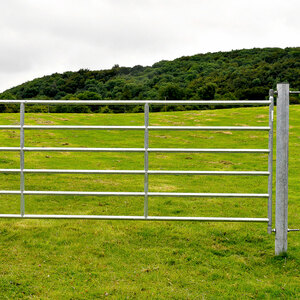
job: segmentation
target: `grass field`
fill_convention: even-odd
[[[274,257],[274,235],[267,235],[267,223],[221,223],[58,220],[22,220],[0,219],[0,299],[199,299],[243,299],[247,298],[270,299],[296,299],[300,297],[299,261],[300,257],[300,233],[288,233],[288,256]],[[185,198],[149,197],[149,215],[176,216],[267,217],[267,199]],[[26,196],[26,213],[41,214],[88,214],[143,215],[144,197],[42,196]],[[230,176],[149,175],[149,191],[174,192],[200,192],[267,193],[267,177]],[[149,170],[267,170],[267,154],[183,154],[151,153],[149,157]],[[144,181],[143,175],[26,174],[26,190],[113,191],[143,191]],[[78,147],[143,147],[143,131],[77,131],[31,130],[25,132],[25,146]],[[267,148],[268,142],[267,132],[185,132],[150,131],[150,147],[215,148]],[[25,153],[25,168],[132,169],[143,169],[143,153],[68,153]],[[257,108],[241,108],[221,110],[150,113],[150,125],[247,125],[268,126],[268,107]],[[143,125],[143,114],[29,114],[25,115],[25,124],[61,125]],[[300,106],[290,106],[289,228],[300,228],[299,216],[300,174]],[[0,195],[0,213],[19,213],[20,201],[18,196]],[[0,152],[0,168],[19,168],[19,154],[11,152]],[[19,190],[19,174],[0,174],[0,189]],[[0,131],[1,146],[19,146],[19,130]],[[19,124],[19,114],[1,114],[0,124]]]

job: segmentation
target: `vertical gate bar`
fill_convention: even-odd
[[[148,182],[149,182],[148,178],[148,174],[149,164],[148,157],[149,137],[149,132],[148,128],[149,124],[149,105],[147,102],[144,107],[144,122],[145,126],[144,137],[144,146],[145,150],[144,155],[144,168],[145,172],[144,177],[144,190],[145,194],[144,199],[144,217],[147,218],[148,216],[148,186],[149,186]]]
[[[276,144],[276,189],[275,230],[275,255],[280,255],[287,252],[288,215],[288,158],[289,126],[289,83],[281,83],[277,85],[278,96],[277,101],[277,111]]]
[[[23,151],[24,145],[24,129],[25,109],[25,105],[22,101],[22,103],[20,103],[20,190],[21,194],[20,203],[20,213],[22,217],[24,216],[25,212],[25,205],[24,194],[25,184],[24,179],[25,181],[24,174],[24,149]]]
[[[268,203],[268,220],[269,218],[268,225],[268,233],[271,234],[272,232],[272,199],[273,179],[273,132],[274,112],[274,91],[271,89],[269,92],[269,99],[271,102],[269,106],[269,129],[270,127],[269,133],[268,146],[269,150],[268,161],[268,173],[269,171],[268,180],[268,192],[269,196]]]

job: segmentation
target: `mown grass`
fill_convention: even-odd
[[[299,299],[299,233],[289,233],[288,241],[289,245],[288,256],[274,257],[274,235],[268,235],[266,224],[228,223],[106,221],[66,220],[18,220],[0,219],[0,249],[1,253],[0,288],[1,299],[93,299],[97,298],[120,299],[163,299],[239,299],[248,298],[271,299],[282,298]],[[149,197],[149,215],[196,216],[267,217],[267,199],[154,198]],[[143,197],[102,197],[26,196],[26,213],[143,215]],[[26,174],[26,190],[126,191],[143,191],[143,175],[106,175]],[[267,170],[267,156],[263,154],[154,154],[150,153],[150,169],[181,170]],[[159,176],[150,175],[149,191],[192,192],[244,192],[267,193],[267,178],[246,176]],[[150,131],[150,147],[267,148],[267,132],[184,132]],[[132,153],[25,153],[25,168],[132,169],[143,169],[143,155]],[[143,132],[93,131],[26,131],[25,146],[101,147],[143,147]],[[222,110],[155,113],[150,113],[150,125],[267,125],[268,108],[239,108]],[[26,114],[26,124],[107,125],[143,125],[143,114]],[[300,129],[300,106],[290,106],[289,218],[289,228],[299,228]],[[17,196],[0,195],[1,213],[18,213],[20,204]],[[1,146],[19,146],[19,130],[0,131]],[[19,168],[19,158],[17,153],[1,152],[0,168]],[[19,175],[0,174],[0,189],[19,189]],[[1,114],[0,124],[18,124],[18,114]]]

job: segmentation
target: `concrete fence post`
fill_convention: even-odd
[[[281,83],[277,85],[278,96],[277,99],[276,146],[276,199],[275,222],[275,255],[279,255],[284,254],[287,250],[288,217],[288,153],[289,131],[289,83]]]

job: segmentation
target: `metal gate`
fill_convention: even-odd
[[[0,151],[14,151],[20,153],[20,169],[0,169],[0,173],[20,173],[20,190],[1,190],[0,194],[20,195],[20,214],[0,214],[0,218],[55,219],[92,219],[162,221],[210,221],[233,222],[264,222],[268,224],[268,232],[272,233],[272,193],[273,163],[273,116],[274,104],[273,91],[271,90],[269,100],[261,100],[239,101],[235,100],[203,101],[174,100],[170,101],[150,100],[125,100],[114,101],[102,100],[93,101],[33,100],[0,100],[0,104],[20,104],[20,125],[1,125],[0,129],[20,129],[20,147],[0,147]],[[24,125],[25,104],[78,105],[144,105],[144,126],[96,126]],[[269,106],[269,126],[149,126],[149,105],[190,105],[237,106],[242,105]],[[268,198],[268,215],[264,218],[203,217],[150,216],[148,212],[148,197],[165,197],[199,197],[254,198]],[[25,214],[25,195],[66,195],[99,196],[144,196],[144,215],[134,216],[106,215],[59,215]],[[173,174],[205,175],[268,176],[268,182],[267,193],[262,194],[240,193],[184,193],[148,192],[148,174],[158,174],[162,175]],[[166,171],[154,170],[149,170],[149,156],[151,152],[181,153],[268,153],[268,170],[262,171],[253,171],[249,170],[241,171],[178,171],[170,170]],[[217,148],[213,149],[185,148],[149,148],[149,132],[154,130],[209,131],[223,130],[236,131],[267,131],[269,136],[267,149],[223,149]],[[92,192],[64,191],[47,191],[25,190],[25,173],[62,173],[69,174],[73,173],[84,174],[144,174],[144,192],[106,192],[102,191]],[[41,152],[39,151],[76,152],[137,152],[144,153],[144,170],[88,170],[70,169],[66,170],[58,169],[25,169],[24,152]],[[82,148],[60,147],[25,147],[25,131],[32,129],[71,130],[139,130],[144,131],[144,148]],[[278,92],[289,93],[288,85],[281,84],[277,86]],[[282,186],[276,193],[282,193],[282,197],[287,199],[287,187]],[[288,98],[283,105],[282,113],[285,114],[284,109],[288,111]],[[288,112],[286,117],[281,117],[282,124],[288,123]],[[282,232],[283,236],[287,230],[287,212],[285,224]],[[286,125],[284,125],[284,129],[281,134],[286,136]],[[283,164],[287,164],[287,156],[282,160]],[[286,168],[276,167],[282,173]],[[286,174],[286,182],[282,184],[287,186],[287,171]],[[287,147],[286,140],[283,146]]]

